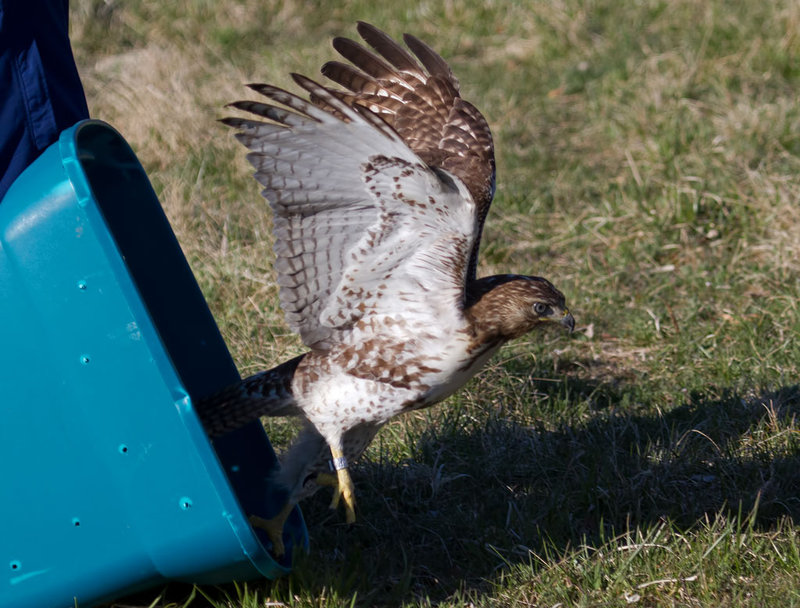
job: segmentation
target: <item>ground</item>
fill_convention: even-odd
[[[109,121],[130,141],[147,170],[242,374],[269,368],[302,351],[281,318],[271,266],[270,220],[240,149],[218,119],[224,104],[247,95],[242,83],[262,80],[290,87],[289,71],[312,73],[333,54],[330,37],[355,34],[355,19],[369,20],[394,35],[409,31],[432,44],[453,66],[466,97],[483,111],[494,130],[498,159],[498,196],[487,222],[480,273],[515,272],[547,276],[565,293],[580,330],[532,336],[503,350],[467,389],[435,409],[399,419],[384,430],[355,471],[360,520],[348,528],[322,493],[303,504],[313,544],[288,578],[241,587],[155,590],[126,605],[303,606],[619,606],[800,605],[800,481],[798,295],[800,288],[800,62],[800,4],[794,1],[560,0],[549,2],[185,2],[72,0],[72,38],[93,116]],[[280,449],[295,429],[278,420],[267,428]]]

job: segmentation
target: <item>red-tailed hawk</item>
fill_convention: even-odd
[[[210,434],[219,434],[261,415],[298,415],[305,421],[305,428],[284,456],[276,481],[288,490],[289,502],[275,519],[253,521],[268,531],[276,554],[282,553],[281,531],[292,506],[322,485],[335,485],[334,505],[342,498],[348,523],[354,521],[354,491],[347,467],[363,452],[381,426],[400,413],[435,404],[463,386],[502,344],[548,322],[555,322],[572,330],[574,322],[562,294],[544,278],[516,275],[475,278],[480,232],[494,193],[495,169],[491,132],[479,110],[460,97],[458,82],[443,59],[415,36],[403,36],[414,56],[374,26],[358,23],[358,32],[373,51],[349,39],[335,38],[333,47],[353,65],[329,61],[321,72],[345,90],[333,90],[295,73],[294,81],[311,96],[309,101],[268,84],[248,85],[271,103],[240,101],[230,105],[262,119],[224,118],[223,123],[236,128],[274,215],[275,249],[280,298],[289,326],[298,332],[311,351],[270,371],[252,377],[197,408]]]

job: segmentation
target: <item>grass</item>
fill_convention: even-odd
[[[263,1],[185,2],[73,0],[71,37],[93,115],[113,123],[132,144],[147,170],[243,375],[274,366],[303,349],[282,321],[271,264],[270,219],[239,148],[220,124],[224,104],[247,94],[241,83],[264,80],[288,87],[291,70],[313,74],[333,53],[328,40],[334,35],[353,35],[355,19],[370,20],[395,35],[408,30],[433,44],[452,63],[466,97],[483,110],[495,132],[499,177],[497,197],[487,225],[480,273],[523,272],[550,277],[565,294],[581,329],[571,336],[550,332],[509,345],[468,388],[436,408],[401,418],[384,429],[355,471],[361,519],[351,528],[329,511],[322,491],[303,505],[312,538],[311,550],[285,579],[218,588],[171,587],[124,601],[124,605],[246,607],[277,606],[687,606],[800,605],[800,541],[794,521],[800,520],[800,347],[795,339],[800,328],[800,178],[800,5],[793,1],[693,0],[408,3]],[[290,422],[270,421],[268,430],[276,447],[285,447],[295,429]]]

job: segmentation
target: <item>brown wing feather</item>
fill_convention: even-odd
[[[380,51],[384,58],[393,66],[398,69],[416,77],[423,81],[425,80],[425,74],[420,69],[418,62],[401,46],[385,33],[374,26],[365,22],[359,22],[357,26],[360,35],[371,47],[376,49],[380,48]]]
[[[420,60],[430,74],[451,80],[458,89],[458,82],[445,60],[426,44],[414,36],[409,34],[403,34],[404,41]]]
[[[411,35],[405,35],[404,40],[416,58],[381,30],[360,21],[356,29],[372,50],[348,38],[334,38],[334,47],[351,65],[336,61],[327,62],[322,69],[323,75],[348,90],[337,95],[344,102],[369,109],[383,118],[424,162],[431,166],[445,169],[463,181],[476,203],[476,241],[471,253],[467,277],[470,281],[476,277],[477,256],[482,228],[494,193],[495,165],[491,132],[485,119],[476,108],[460,96],[459,84],[445,60],[423,42]]]

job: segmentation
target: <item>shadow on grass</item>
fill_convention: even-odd
[[[666,520],[680,530],[688,530],[709,516],[747,514],[758,504],[757,525],[767,528],[786,515],[800,522],[800,443],[792,421],[800,411],[800,386],[791,386],[746,397],[732,392],[712,401],[698,394],[684,396],[685,403],[661,414],[646,404],[636,404],[635,383],[570,379],[563,382],[535,386],[539,398],[522,412],[493,404],[491,413],[459,412],[459,403],[435,410],[436,424],[415,439],[413,458],[404,463],[365,461],[354,470],[360,518],[352,527],[343,524],[342,514],[328,510],[329,493],[321,492],[302,504],[311,537],[311,553],[299,557],[290,576],[274,582],[252,583],[262,597],[292,605],[294,595],[320,599],[319,605],[359,605],[394,605],[427,598],[432,602],[486,591],[501,570],[513,564],[535,564],[534,555],[559,555],[581,544],[598,545],[633,527],[646,529]],[[565,408],[571,403],[591,401],[593,410],[580,419],[560,424],[557,404],[545,417],[535,415],[543,402],[560,401]],[[212,597],[237,597],[236,589],[205,589]],[[186,597],[186,588],[173,588],[174,598]],[[519,369],[520,378],[537,376],[528,369]],[[615,409],[614,404],[623,402],[632,406]]]
[[[605,407],[586,421],[547,429],[545,424],[521,425],[503,410],[481,420],[462,419],[461,424],[444,424],[418,438],[413,461],[400,464],[366,462],[355,472],[361,518],[352,528],[340,525],[341,517],[327,511],[327,496],[318,496],[304,506],[312,537],[312,553],[297,564],[292,584],[347,596],[358,593],[358,605],[392,604],[427,597],[434,601],[486,588],[499,570],[513,563],[530,563],[532,554],[559,554],[582,543],[599,544],[632,527],[648,528],[665,520],[681,530],[690,529],[709,515],[748,513],[758,503],[757,524],[766,528],[785,515],[800,521],[800,440],[787,428],[800,410],[800,386],[788,386],[776,391],[745,397],[732,393],[711,401],[700,395],[689,395],[685,404],[662,414],[634,414]],[[623,397],[624,388],[598,391],[595,382],[568,381],[564,389],[573,397],[599,397],[601,406]]]

